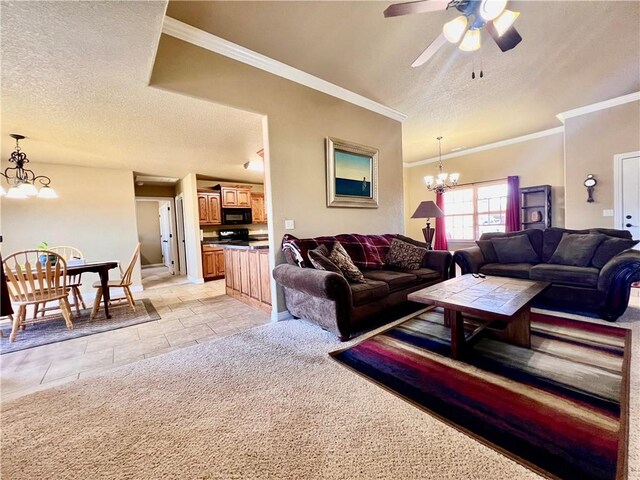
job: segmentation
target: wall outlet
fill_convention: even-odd
[[[614,211],[611,209],[604,209],[603,212],[603,216],[606,217],[613,217],[614,215]]]
[[[285,230],[294,230],[295,228],[295,224],[294,220],[285,220],[284,222],[284,226]]]

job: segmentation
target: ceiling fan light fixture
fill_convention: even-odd
[[[249,170],[250,171],[256,171],[263,172],[264,170],[264,162],[261,160],[250,160],[243,165],[245,169]]]
[[[459,46],[460,50],[469,52],[474,51],[480,49],[481,43],[481,37],[480,30],[476,29],[472,29],[467,31],[462,40]]]
[[[445,37],[450,43],[457,44],[461,39],[463,35],[467,28],[468,22],[467,17],[461,15],[443,25],[443,33]]]
[[[493,24],[497,32],[500,37],[511,27],[520,14],[520,12],[516,12],[505,9],[500,16],[496,18],[493,22]]]
[[[479,9],[479,13],[482,18],[486,21],[490,21],[496,19],[505,9],[507,4],[507,0],[482,0]]]

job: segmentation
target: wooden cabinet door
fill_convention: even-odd
[[[224,250],[220,250],[215,252],[215,264],[217,276],[220,276],[225,275],[225,257]]]
[[[210,217],[209,213],[208,194],[198,194],[198,199],[199,221],[200,224],[207,224],[209,221],[209,217]]]
[[[233,270],[233,290],[240,292],[242,290],[241,286],[242,282],[241,275],[241,267],[240,254],[241,250],[232,249],[232,263],[231,267]],[[230,267],[226,264],[227,268]]]
[[[212,278],[217,276],[216,273],[215,252],[206,251],[202,253],[203,275],[204,278]]]
[[[252,223],[262,223],[262,204],[261,199],[257,194],[251,194]]]
[[[220,196],[216,194],[209,194],[208,197],[208,223],[216,225],[220,225],[222,223],[221,208],[221,203]]]
[[[251,297],[259,301],[260,301],[261,297],[260,292],[260,274],[259,265],[258,250],[250,250],[246,253],[248,253],[249,279],[249,293]]]
[[[225,284],[228,289],[233,289],[234,281],[234,276],[235,272],[233,266],[232,249],[224,249],[224,260],[225,266],[229,266],[228,267],[225,272]]]
[[[236,192],[237,206],[240,207],[251,207],[251,194],[250,190],[240,189],[239,188]]]
[[[238,200],[237,189],[233,188],[228,188],[222,187],[221,189],[222,203],[222,207],[238,207]]]
[[[269,249],[263,250],[258,250],[259,254],[258,256],[260,276],[259,275],[260,280],[261,302],[271,305],[271,273],[269,261]]]

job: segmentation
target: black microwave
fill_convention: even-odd
[[[250,208],[222,208],[222,225],[243,225],[252,223],[252,212]]]

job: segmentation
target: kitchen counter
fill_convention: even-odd
[[[203,240],[202,244],[212,247],[216,247],[236,249],[254,250],[261,249],[269,249],[269,243],[267,240],[255,241],[234,241],[228,242],[213,240]]]

